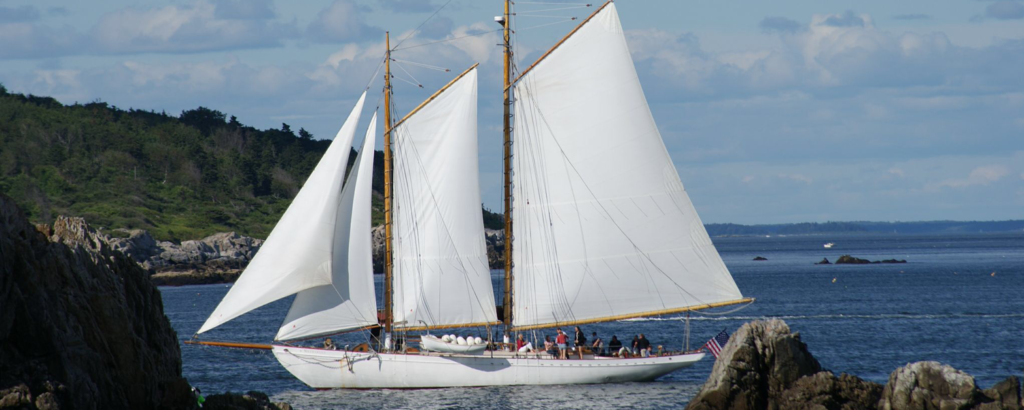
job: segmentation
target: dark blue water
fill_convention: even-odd
[[[1013,234],[808,236],[716,238],[715,243],[744,295],[757,298],[756,304],[724,316],[697,314],[691,315],[691,344],[698,345],[724,328],[732,332],[747,320],[780,317],[798,332],[822,365],[836,373],[845,372],[884,384],[892,370],[913,361],[937,360],[972,374],[985,388],[1010,375],[1021,375],[1024,365],[1024,233]],[[312,391],[285,371],[268,352],[182,345],[183,372],[190,382],[208,392],[261,390],[301,408],[439,408],[462,407],[520,409],[562,407],[621,408],[680,408],[699,389],[714,363],[709,359],[651,383],[587,386],[506,387],[396,391]],[[162,289],[166,313],[183,341],[188,339],[200,326],[229,288],[226,284]],[[252,312],[203,335],[203,339],[269,343],[291,303],[286,299]],[[684,327],[681,316],[584,326],[586,332],[596,331],[607,340],[612,333],[623,339],[642,332],[655,344],[676,350],[683,345]],[[844,253],[867,259],[906,259],[908,264],[848,265],[812,265],[826,256],[831,262]],[[335,338],[341,345],[365,342],[366,335],[356,334]],[[824,242],[836,242],[834,249],[823,249]],[[769,261],[751,261],[756,256],[765,256]]]

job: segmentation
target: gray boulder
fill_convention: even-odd
[[[731,337],[716,362],[709,378],[686,408],[695,410],[758,409],[846,409],[873,408],[880,396],[881,386],[849,375],[836,376],[830,372],[822,371],[821,365],[811,354],[797,333],[792,333],[784,321],[774,319],[766,321],[756,321],[745,324]]]
[[[1015,377],[1011,377],[984,391],[978,388],[973,377],[948,365],[932,361],[912,363],[897,369],[891,374],[878,405],[879,410],[957,410],[966,409],[989,410],[1017,410],[1021,408],[1020,397],[1020,381]]]

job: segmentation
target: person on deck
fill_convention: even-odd
[[[331,338],[326,338],[323,344],[323,348],[329,350],[336,350],[336,347]]]
[[[556,343],[559,350],[559,358],[565,360],[567,359],[567,336],[559,327],[557,330]]]
[[[616,355],[621,357],[623,354],[623,350],[622,343],[617,338],[617,336],[613,335],[608,345],[608,349],[611,354]]]
[[[598,337],[596,332],[592,332],[592,340],[591,349],[594,354],[602,356],[604,355],[604,341]]]
[[[532,343],[525,341],[522,334],[518,334],[516,342],[516,351],[520,353],[525,353],[533,351]]]
[[[639,334],[639,339],[637,342],[637,347],[639,351],[640,356],[644,358],[649,357],[651,350],[651,345],[649,340],[645,338],[644,334]]]
[[[638,336],[634,336],[634,337],[631,343],[630,349],[630,354],[633,355],[639,356],[638,344],[639,340]]]
[[[579,326],[575,326],[575,332],[574,339],[575,347],[578,353],[580,360],[583,360],[583,350],[586,345],[586,338],[584,333]]]
[[[544,346],[544,350],[551,355],[556,357],[558,356],[558,352],[555,348],[555,343],[551,341],[550,336],[545,336]]]

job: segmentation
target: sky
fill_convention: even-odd
[[[1024,219],[1024,0],[785,1],[620,0],[616,3],[636,67],[663,140],[703,222],[752,224],[839,221],[991,220]],[[332,139],[361,92],[369,86],[364,123],[381,97],[382,77],[374,74],[384,53],[384,31],[391,31],[395,60],[395,97],[399,112],[407,112],[472,63],[479,63],[479,138],[482,201],[493,210],[501,209],[501,51],[494,16],[501,13],[501,0],[323,0],[301,1],[247,0],[92,0],[88,2],[41,0],[0,0],[0,82],[12,92],[51,96],[65,103],[104,101],[119,107],[178,113],[200,106],[214,108],[257,128],[303,127],[319,138]],[[598,6],[549,0],[515,4],[517,66],[525,68]]]

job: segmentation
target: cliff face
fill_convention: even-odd
[[[163,312],[161,296],[141,267],[120,252],[116,252],[79,218],[57,218],[49,238],[31,225],[9,197],[0,193],[0,352],[0,408],[95,409],[130,408],[189,408],[192,404],[188,384],[181,376],[181,358],[176,334]]]

